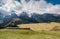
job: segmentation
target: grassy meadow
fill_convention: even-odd
[[[0,32],[0,39],[60,39],[60,31],[37,31],[25,30],[18,30],[6,29],[1,29]]]
[[[30,28],[31,30],[23,30],[24,29],[20,30],[20,29],[0,29],[0,39],[60,39],[60,23],[54,23],[53,21],[52,23],[35,23],[35,24],[20,24],[18,25],[19,28]],[[53,31],[51,29],[54,29],[54,26],[57,29],[57,31],[54,31],[54,30]],[[59,30],[58,29],[59,29]]]

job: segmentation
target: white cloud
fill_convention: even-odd
[[[18,1],[11,0],[5,0],[9,2],[5,2],[7,3],[4,5],[2,9],[6,10],[8,12],[12,11],[10,10],[15,10],[17,15],[18,14],[19,14],[24,11],[28,13],[30,15],[34,13],[42,14],[47,13],[56,14],[60,14],[60,5],[53,5],[50,3],[45,2],[47,1],[41,0],[37,2],[33,0],[29,0],[31,1],[27,3],[26,2],[25,0],[21,0],[22,3],[16,2]]]

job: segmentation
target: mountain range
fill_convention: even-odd
[[[49,13],[41,14],[33,13],[30,18],[26,12],[22,12],[18,17],[15,13],[13,13],[10,15],[3,16],[5,15],[0,12],[0,27],[5,27],[11,24],[14,25],[25,23],[41,23],[48,22],[46,23],[51,22],[60,22],[60,15],[58,14],[47,14]]]

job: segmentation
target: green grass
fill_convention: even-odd
[[[0,39],[60,39],[60,31],[36,31],[24,30],[11,30],[1,29],[0,32]]]

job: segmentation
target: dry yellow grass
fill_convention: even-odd
[[[40,23],[28,24],[22,24],[16,25],[20,28],[30,28],[30,29],[35,31],[40,30],[50,30],[57,26],[60,26],[60,23],[50,22],[52,23]]]

